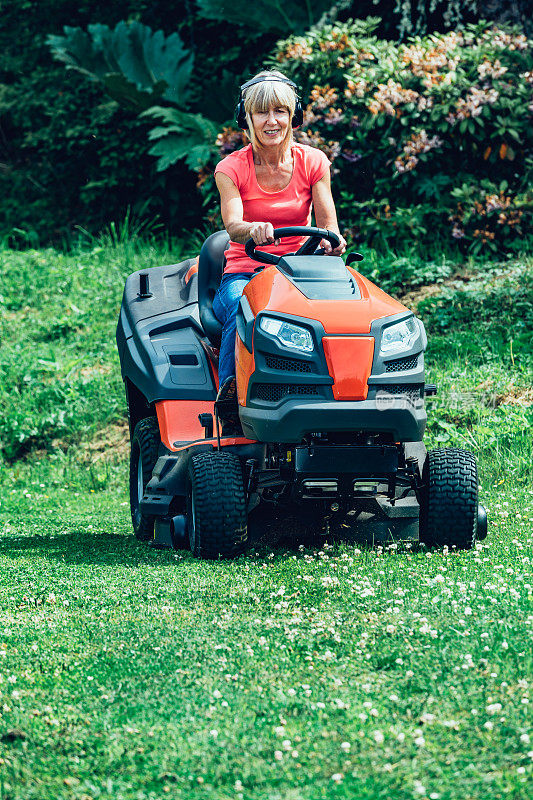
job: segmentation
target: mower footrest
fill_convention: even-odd
[[[380,509],[387,517],[392,519],[409,518],[419,518],[419,505],[415,497],[408,497],[396,500],[393,506],[386,498],[376,497],[376,500],[380,507]]]
[[[142,514],[152,516],[168,516],[170,505],[173,499],[172,495],[151,495],[144,495],[140,503],[140,509]]]

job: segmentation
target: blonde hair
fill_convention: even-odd
[[[286,107],[289,112],[289,125],[283,145],[284,154],[293,142],[292,122],[297,98],[295,91],[290,85],[281,81],[266,80],[256,84],[244,90],[244,106],[248,128],[246,132],[254,150],[260,150],[261,146],[256,137],[252,120],[252,113],[266,112],[269,108]],[[286,76],[275,70],[270,71],[263,71],[254,76],[251,80],[262,77],[274,77],[287,80]]]

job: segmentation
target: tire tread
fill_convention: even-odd
[[[204,558],[235,557],[244,551],[247,541],[247,521],[245,497],[241,464],[238,457],[234,454],[221,452],[206,452],[192,456],[189,463],[189,473],[192,488],[194,492],[196,529],[193,534],[193,525],[191,519],[188,526],[191,533],[191,548],[195,556]],[[189,508],[190,516],[193,509]]]
[[[137,451],[139,452],[143,466],[143,483],[145,487],[148,482],[158,457],[160,436],[157,418],[153,417],[141,419],[136,425],[132,439],[132,443],[130,459],[130,506],[134,531],[136,538],[141,541],[148,541],[152,539],[154,534],[154,516],[145,515],[137,511],[135,507],[134,498],[137,494]],[[137,498],[138,503],[141,498]]]
[[[424,473],[425,490],[420,511],[420,541],[429,546],[441,547],[446,546],[461,549],[472,549],[476,541],[478,497],[478,476],[475,458],[472,453],[456,448],[441,448],[428,452]]]

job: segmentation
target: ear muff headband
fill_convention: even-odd
[[[303,124],[303,108],[297,93],[297,85],[289,79],[273,76],[264,76],[249,80],[240,87],[240,98],[235,110],[235,118],[237,126],[244,131],[248,129],[244,104],[244,97],[246,89],[258,83],[269,81],[275,81],[284,83],[291,86],[294,90],[296,95],[296,100],[294,112],[292,119],[292,128],[297,128]]]

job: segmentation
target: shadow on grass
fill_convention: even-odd
[[[85,531],[74,531],[56,535],[43,535],[37,534],[22,536],[0,536],[0,557],[15,558],[30,558],[34,555],[68,564],[107,565],[116,565],[136,567],[142,564],[175,567],[176,563],[172,555],[177,551],[152,549],[146,544],[137,541],[134,537],[113,533],[93,533]]]
[[[75,529],[64,532],[24,535],[0,534],[0,558],[19,559],[30,559],[35,556],[46,560],[75,565],[89,565],[118,566],[135,568],[141,565],[177,568],[176,553],[190,555],[189,551],[151,548],[147,543],[139,542],[131,535]],[[301,549],[319,551],[327,542],[330,546],[342,544],[370,552],[380,546],[386,549],[393,541],[376,540],[355,530],[331,531],[328,536],[304,525],[294,518],[288,518],[281,523],[251,526],[247,553],[254,551],[259,558],[266,558],[271,551],[278,557],[293,555]],[[404,550],[405,542],[396,542],[399,551]],[[411,541],[406,547],[416,550],[417,544]],[[225,558],[222,563],[229,563]]]

